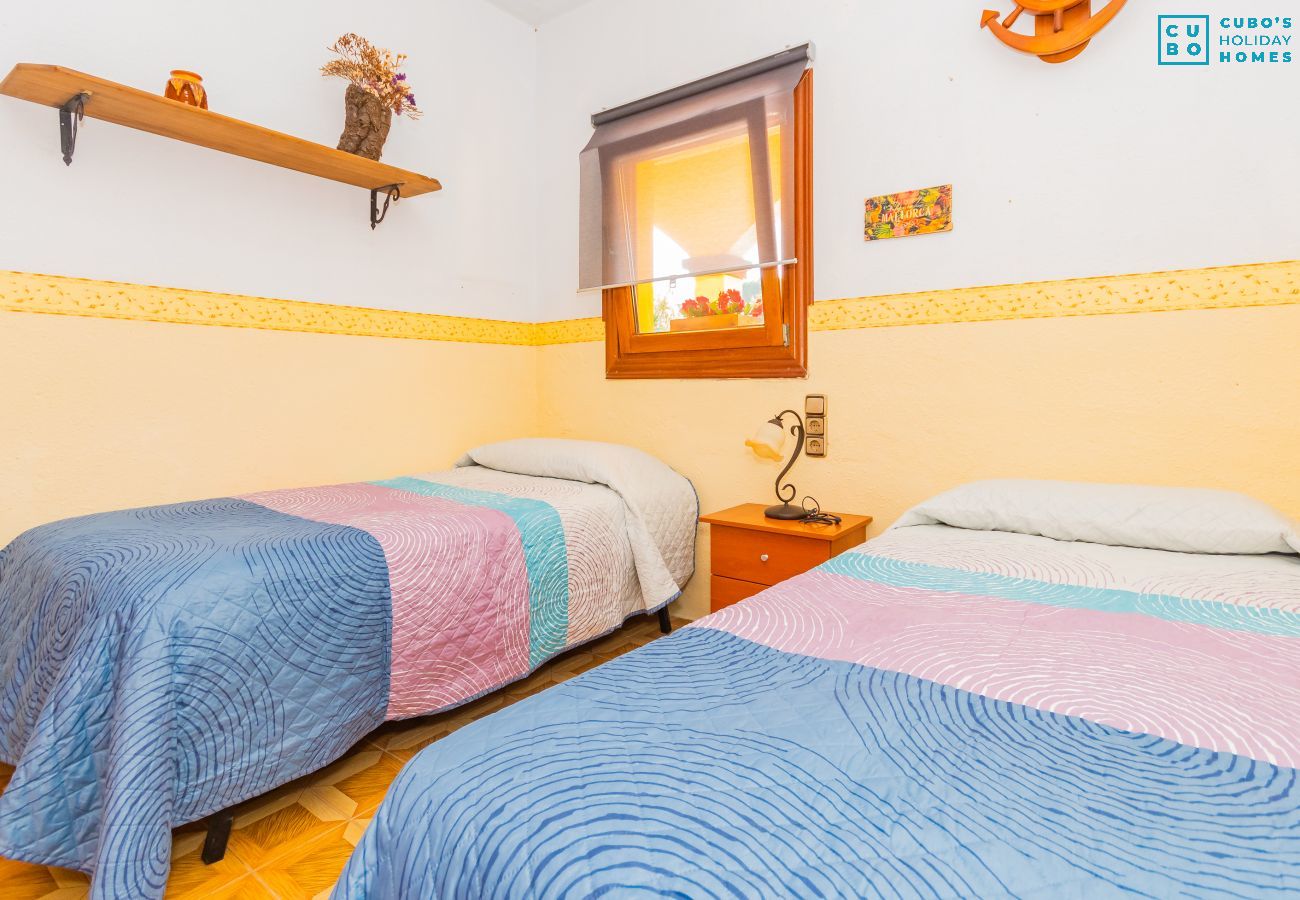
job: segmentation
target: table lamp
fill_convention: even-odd
[[[782,503],[765,509],[765,517],[782,520],[794,520],[806,518],[807,513],[804,509],[791,503],[798,493],[793,483],[782,486],[781,482],[801,453],[804,447],[805,433],[802,420],[798,413],[792,410],[785,410],[761,425],[752,438],[744,442],[759,457],[776,461],[782,460],[782,449],[786,438],[783,417],[788,414],[794,416],[796,422],[789,431],[796,436],[797,441],[793,454],[775,480],[776,496]],[[784,494],[787,489],[790,495]]]

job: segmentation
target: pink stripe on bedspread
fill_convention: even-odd
[[[1153,734],[1193,746],[1229,752],[1292,767],[1300,766],[1300,661],[1296,638],[1214,628],[1139,614],[1064,607],[883,584],[815,570],[702,620],[698,625],[720,629],[783,651],[857,663],[915,676],[993,698],[1078,717],[1131,731]]]
[[[451,706],[526,674],[529,666],[529,588],[522,543],[513,519],[504,512],[369,484],[359,483],[318,488],[282,490],[249,495],[241,498],[275,510],[316,521],[355,527],[372,534],[382,547],[388,565],[392,603],[392,674],[387,718],[392,719],[424,714]]]

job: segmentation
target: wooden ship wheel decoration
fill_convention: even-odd
[[[1046,63],[1061,63],[1073,58],[1082,52],[1092,38],[1114,18],[1125,4],[1126,0],[1112,0],[1094,16],[1091,0],[1016,0],[1015,9],[999,22],[999,13],[992,10],[983,10],[980,27],[989,29],[1001,42],[1014,49],[1037,56]],[[1010,30],[1025,11],[1033,15],[1035,26],[1034,34],[1030,35]]]

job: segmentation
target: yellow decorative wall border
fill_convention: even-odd
[[[383,310],[15,272],[0,272],[0,310],[200,325],[210,325],[317,333],[521,346],[542,346],[604,340],[601,318],[529,323]],[[1300,304],[1300,260],[1260,264],[889,295],[817,302],[809,309],[809,328],[816,331],[1032,318]]]
[[[534,345],[542,346],[562,344],[603,341],[605,337],[604,319],[598,317],[537,323],[536,328]]]
[[[1300,303],[1300,261],[1282,262],[957,289],[817,302],[810,308],[809,325],[813,331],[1035,318],[1283,305]]]
[[[314,333],[528,346],[532,345],[536,324],[385,310],[64,277],[0,271],[0,310],[198,325],[210,325]]]

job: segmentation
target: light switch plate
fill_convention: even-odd
[[[824,457],[826,454],[826,440],[822,437],[808,437],[806,443],[806,455],[813,457]]]
[[[805,416],[826,416],[826,399],[825,395],[806,395],[805,404]]]

